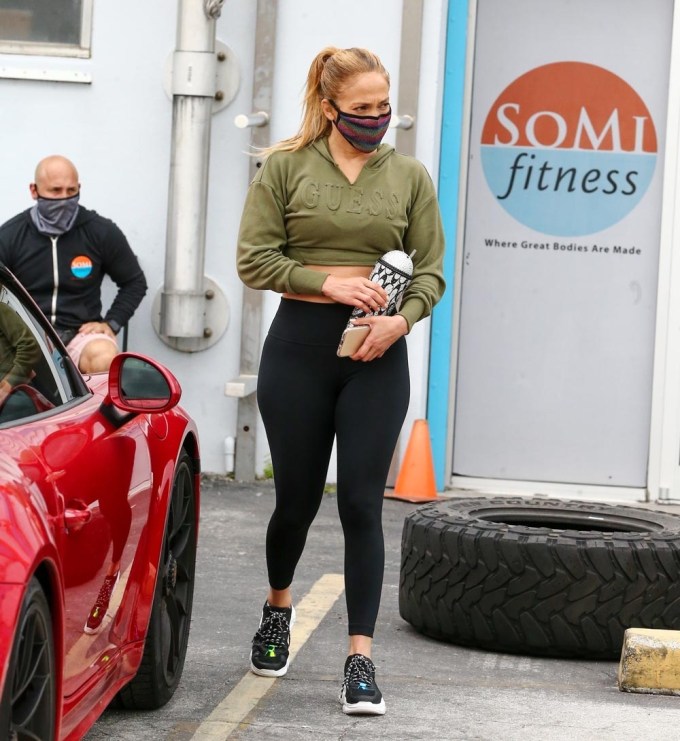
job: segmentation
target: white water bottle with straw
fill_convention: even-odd
[[[354,325],[353,320],[367,316],[393,315],[397,313],[400,307],[404,293],[411,281],[413,272],[412,256],[415,254],[415,250],[408,255],[404,251],[394,250],[384,254],[376,263],[368,279],[378,284],[386,291],[388,298],[387,306],[381,307],[369,313],[357,308],[353,310],[349,321],[342,335],[337,353],[341,357],[352,355],[356,352],[363,342],[370,329],[368,325]]]

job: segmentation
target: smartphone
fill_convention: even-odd
[[[344,330],[338,347],[337,354],[340,357],[345,357],[353,355],[361,346],[370,331],[370,326],[366,325],[357,325],[348,327]]]

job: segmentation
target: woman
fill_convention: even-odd
[[[435,190],[424,166],[381,142],[390,121],[389,76],[378,58],[368,50],[328,48],[317,54],[308,73],[302,125],[298,134],[271,147],[247,194],[240,229],[237,260],[239,275],[247,286],[279,292],[283,297],[264,345],[258,377],[257,397],[269,444],[276,488],[276,505],[267,530],[266,544],[269,590],[251,652],[251,671],[263,676],[282,676],[287,672],[290,630],[295,618],[290,587],[310,526],[321,503],[333,442],[337,438],[337,500],[345,541],[345,588],[349,627],[349,649],[340,699],[345,713],[385,714],[385,703],[376,683],[371,648],[384,571],[384,547],[381,518],[387,474],[409,401],[409,377],[405,336],[416,321],[428,315],[443,293],[442,261],[444,242]],[[352,357],[337,357],[337,345],[354,306],[369,314],[387,305],[386,291],[368,278],[377,259],[394,249],[413,254],[414,275],[397,315],[367,316],[355,321],[371,328],[365,340]]]

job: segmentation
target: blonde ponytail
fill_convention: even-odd
[[[367,72],[381,72],[389,85],[389,75],[378,57],[370,51],[360,48],[341,49],[334,47],[325,47],[313,60],[308,72],[304,98],[302,123],[299,130],[295,136],[281,141],[264,150],[259,154],[266,155],[276,151],[296,151],[305,147],[330,133],[332,123],[324,114],[320,103],[324,99],[333,99],[339,96],[342,89],[352,77]]]

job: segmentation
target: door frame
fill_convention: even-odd
[[[470,137],[474,44],[478,0],[450,0],[448,10],[442,134],[439,175],[439,195],[447,247],[444,267],[448,290],[433,314],[428,402],[428,412],[437,485],[440,491],[447,488],[475,490],[481,493],[537,493],[586,499],[655,500],[680,503],[680,110],[680,3],[674,3],[673,14],[662,202],[652,385],[652,399],[646,488],[620,487],[465,477],[453,475],[453,448],[463,253]]]

